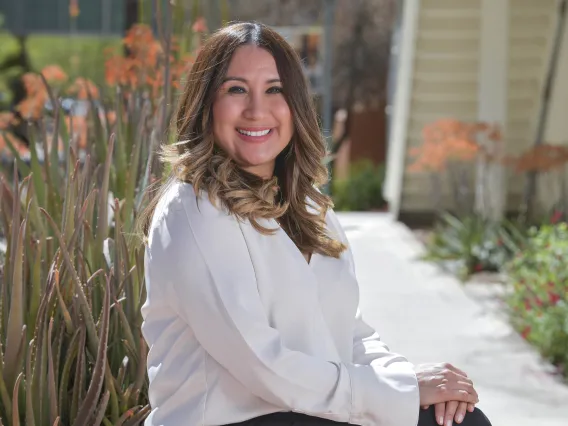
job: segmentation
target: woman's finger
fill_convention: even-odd
[[[452,426],[453,424],[454,417],[455,417],[458,406],[460,403],[457,401],[451,401],[446,403],[445,407],[444,424],[446,426]]]
[[[475,408],[475,404],[470,403],[466,404],[468,405],[468,410],[469,412],[473,412]]]
[[[424,402],[446,402],[454,400],[461,402],[474,403],[475,405],[478,401],[478,395],[472,384],[464,381],[455,381],[451,380],[446,382],[442,381],[437,385],[439,394],[437,400]],[[455,397],[456,392],[462,392],[460,398]],[[466,396],[471,394],[471,398]]]
[[[463,389],[445,389],[439,396],[441,401],[453,401],[464,402],[473,404],[477,404],[479,401],[476,393],[472,394],[467,391]]]
[[[457,424],[458,423],[462,423],[462,422],[465,417],[467,409],[469,404],[464,402],[460,402],[457,408],[454,418]]]
[[[467,382],[459,381],[453,387],[456,389],[461,389],[466,391],[470,394],[473,395],[478,401],[478,396],[477,392],[473,386],[473,385]]]
[[[435,404],[435,416],[437,423],[441,426],[445,425],[444,424],[445,411],[446,403],[442,402],[443,403],[439,403]]]

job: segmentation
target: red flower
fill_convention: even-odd
[[[522,331],[521,336],[526,340],[528,337],[531,331],[531,327],[530,326],[526,326]]]
[[[553,292],[550,292],[548,293],[549,297],[549,301],[552,305],[556,305],[560,300],[560,296],[557,294]]]
[[[560,210],[556,210],[553,214],[550,220],[552,224],[556,224],[557,223],[562,219],[563,215],[563,214]]]
[[[538,296],[536,299],[536,304],[538,307],[542,307],[543,306],[543,302]]]
[[[533,308],[532,307],[530,303],[529,299],[525,299],[524,301],[524,305],[526,310],[529,311]]]

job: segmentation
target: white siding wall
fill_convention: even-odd
[[[517,155],[531,147],[534,143],[543,87],[548,69],[549,61],[556,22],[557,4],[556,0],[511,0],[510,20],[509,77],[509,93],[507,131],[507,152],[512,155]],[[508,207],[513,210],[517,209],[523,199],[523,193],[526,180],[513,172],[509,172],[508,193]]]
[[[453,118],[469,121],[476,120],[478,111],[478,81],[480,30],[480,0],[421,0],[418,22],[414,69],[406,145],[408,149],[421,145],[422,141],[421,133],[424,126],[440,118]],[[401,211],[421,211],[433,209],[433,201],[431,196],[429,174],[411,173],[405,170],[401,206]],[[406,165],[411,164],[411,159],[407,156]]]
[[[480,52],[481,0],[421,0],[419,13],[406,144],[407,150],[422,143],[421,132],[425,125],[437,119],[449,117],[467,121],[478,120],[479,90],[479,62]],[[556,0],[510,0],[509,20],[508,87],[507,117],[504,131],[507,153],[518,154],[531,146],[536,130],[536,121],[556,20]],[[434,206],[431,197],[429,175],[404,171],[400,211],[430,211]],[[509,172],[508,181],[508,208],[517,209],[522,196],[524,180]],[[449,207],[451,200],[446,189],[445,206]],[[406,154],[405,165],[411,164],[411,158]],[[564,50],[568,55],[568,45]]]

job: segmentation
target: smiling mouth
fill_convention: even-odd
[[[268,129],[256,131],[250,131],[236,128],[237,132],[243,135],[251,137],[260,137],[265,136],[272,132],[272,129]]]

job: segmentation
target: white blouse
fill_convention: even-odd
[[[274,220],[260,220],[261,224],[277,230],[274,235],[264,235],[256,231],[248,221],[241,221],[210,203],[206,194],[197,198],[191,184],[176,182],[159,202],[152,221],[145,256],[147,299],[142,309],[143,321],[142,330],[149,347],[148,360],[149,396],[152,409],[145,426],[204,426],[229,424],[276,412],[291,411],[341,422],[370,426],[416,426],[419,412],[419,391],[413,367],[404,357],[390,352],[374,330],[363,321],[358,310],[359,294],[351,251],[345,251],[339,259],[313,254],[309,265],[293,242]],[[334,213],[330,211],[326,217],[329,233],[347,244],[346,237]]]

